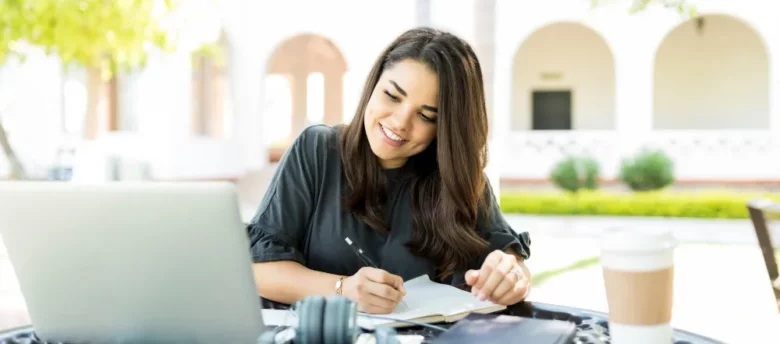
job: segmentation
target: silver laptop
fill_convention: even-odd
[[[232,184],[216,182],[203,183],[121,182],[94,184],[55,182],[1,182],[0,187],[0,231],[19,282],[36,333],[42,340],[75,343],[255,343],[264,329],[261,304],[252,275],[248,239],[240,216],[237,195]]]

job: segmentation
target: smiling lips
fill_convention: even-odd
[[[384,138],[384,142],[393,147],[399,147],[409,141],[404,139],[389,129],[380,124],[379,125],[379,130],[382,134]]]

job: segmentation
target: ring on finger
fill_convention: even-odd
[[[518,267],[516,267],[509,272],[513,273],[515,276],[516,280],[515,280],[516,282],[521,280],[523,274],[520,268]]]

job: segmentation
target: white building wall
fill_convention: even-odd
[[[628,15],[629,1],[617,1],[597,9],[591,9],[588,2],[572,0],[556,0],[541,2],[520,2],[508,0],[498,0],[496,36],[496,69],[495,84],[496,119],[492,127],[494,134],[504,137],[504,146],[515,156],[503,156],[501,170],[504,177],[544,178],[566,150],[600,152],[607,177],[614,176],[620,157],[634,152],[643,141],[666,145],[663,141],[676,135],[659,135],[654,132],[655,66],[655,54],[668,33],[685,21],[672,9],[653,7],[636,15]],[[603,37],[614,56],[615,71],[614,132],[597,133],[563,133],[552,135],[522,131],[513,132],[510,125],[515,116],[526,119],[524,124],[513,129],[528,129],[528,115],[516,112],[517,105],[528,109],[524,102],[531,94],[513,90],[512,69],[516,56],[516,49],[529,40],[533,41],[540,28],[559,22],[576,22],[589,27]],[[710,92],[708,112],[729,108],[728,104],[752,102],[756,97],[779,99],[780,76],[772,67],[779,59],[770,52],[778,50],[779,23],[769,13],[777,13],[778,4],[759,1],[714,1],[696,1],[701,14],[726,14],[745,21],[767,45],[769,63],[768,90],[755,90],[750,96],[739,94],[735,97],[726,97],[725,106],[717,102],[725,96]],[[712,155],[698,159],[695,166],[683,162],[679,163],[684,178],[713,178],[730,179],[740,175],[765,178],[779,172],[778,166],[756,164],[773,156],[769,153],[759,153],[767,147],[762,137],[749,137],[749,133],[722,136],[735,141],[719,144],[721,139],[713,136],[702,137],[700,146],[691,136],[704,132],[679,133],[678,141],[684,137],[689,138],[694,153],[676,154],[683,160],[712,149],[741,153],[750,163],[741,164],[744,171],[717,167],[712,163],[735,157]],[[757,118],[762,114],[743,115],[753,128],[770,129],[779,132],[780,116],[775,105],[765,108],[760,105],[743,106],[743,111],[768,112],[763,127]],[[675,110],[673,115],[666,115],[667,127],[683,128],[687,117],[681,113],[690,111],[695,102],[689,98],[683,105],[684,110]],[[667,82],[668,87],[660,94],[662,98],[685,87],[709,88],[705,81],[700,85],[679,85]],[[748,68],[735,79],[741,84],[753,79]],[[729,124],[743,119],[731,117],[728,121],[715,122],[720,128],[731,129]],[[572,48],[568,61],[579,61],[582,57]],[[574,109],[575,128],[580,105],[575,102]],[[551,36],[540,41],[553,42],[565,39]],[[708,127],[699,120],[692,129],[703,129]],[[761,173],[748,172],[746,168],[761,169]],[[552,145],[539,149],[531,148],[540,145]],[[678,149],[673,144],[665,149]],[[669,77],[668,73],[661,73],[662,77]],[[718,173],[704,172],[718,169]],[[610,94],[601,94],[605,99]],[[554,49],[547,45],[544,49]]]
[[[689,21],[674,29],[658,49],[655,62],[654,97],[654,129],[758,129],[769,128],[769,64],[767,51],[760,36],[748,26],[733,17],[716,15],[702,17],[702,28],[697,29],[697,21]]]
[[[299,34],[312,33],[319,35],[331,41],[339,49],[347,64],[347,72],[345,76],[344,114],[345,120],[351,119],[366,77],[371,67],[384,48],[395,38],[407,29],[415,25],[416,17],[416,4],[414,0],[406,0],[393,2],[392,6],[379,6],[375,3],[343,0],[323,2],[298,0],[279,2],[249,2],[246,13],[251,13],[251,18],[246,18],[246,34],[243,44],[252,46],[252,60],[237,68],[252,68],[246,72],[240,71],[242,82],[252,83],[261,82],[254,89],[256,93],[243,95],[247,97],[255,97],[259,100],[264,99],[261,90],[265,82],[265,76],[268,60],[282,42]],[[254,141],[250,144],[259,152],[265,152],[265,147],[271,143],[262,137],[262,129],[254,128],[252,134]],[[261,101],[251,112],[263,119],[263,105]]]
[[[656,69],[655,57],[659,47],[670,31],[684,22],[673,10],[655,7],[634,16],[627,15],[628,1],[623,1],[592,10],[585,2],[573,0],[553,0],[544,2],[499,1],[497,15],[497,54],[501,70],[512,71],[522,87],[496,96],[513,118],[513,130],[526,130],[530,128],[530,109],[528,87],[555,88],[579,84],[574,80],[565,80],[566,76],[584,67],[601,70],[608,68],[609,60],[593,61],[587,58],[597,50],[598,42],[580,31],[563,32],[563,26],[557,25],[558,32],[538,28],[552,24],[571,21],[582,24],[598,32],[614,55],[616,86],[616,124],[604,117],[581,117],[582,113],[603,112],[609,108],[610,87],[605,82],[600,93],[602,105],[585,105],[575,99],[573,109],[575,129],[600,129],[614,127],[645,131],[653,127],[654,121],[660,129],[763,128],[768,125],[769,108],[767,104],[770,90],[755,86],[768,85],[770,76],[760,72],[768,68],[768,55],[763,50],[764,42],[775,44],[770,37],[778,36],[777,31],[771,31],[777,24],[766,15],[775,4],[765,2],[709,1],[698,3],[701,14],[726,13],[746,22],[748,28],[729,19],[707,18],[708,34],[697,39],[692,32],[673,36],[660,53],[662,65]],[[532,68],[529,78],[567,63],[572,66],[570,71],[557,67],[564,79],[548,82],[522,80],[523,68]],[[503,78],[496,77],[496,89],[509,88],[505,73]],[[717,81],[703,78],[714,69],[719,73]],[[730,60],[744,61],[745,66],[716,63]],[[704,56],[692,56],[688,52],[692,44],[699,44],[694,48]],[[720,88],[725,83],[749,87]],[[530,43],[533,52],[530,56],[523,54]],[[689,21],[681,29],[686,32],[693,24]],[[716,99],[721,101],[702,102],[702,98]],[[523,49],[520,57],[515,53],[519,46]],[[723,50],[713,50],[718,46],[729,47]],[[755,27],[755,35],[751,35],[750,27]],[[513,64],[522,70],[513,69]]]
[[[491,160],[503,174],[523,175],[522,160],[509,157],[501,151],[515,153],[512,139],[514,130],[530,128],[529,93],[513,86],[519,81],[525,87],[551,88],[574,85],[574,128],[585,130],[614,130],[623,143],[653,134],[653,129],[702,128],[744,128],[769,129],[780,137],[780,23],[776,18],[780,4],[758,0],[741,1],[729,0],[696,1],[702,14],[725,14],[745,23],[756,35],[732,25],[735,21],[710,20],[704,30],[712,36],[674,38],[662,45],[666,36],[684,21],[671,9],[653,8],[633,16],[627,15],[628,0],[591,10],[589,0],[549,0],[541,2],[496,0],[495,23],[495,69],[493,87],[492,151]],[[233,110],[232,135],[222,150],[239,153],[236,171],[262,168],[267,163],[267,141],[263,136],[264,118],[265,69],[270,56],[281,42],[300,33],[316,33],[334,42],[346,60],[344,119],[350,119],[367,72],[383,48],[396,36],[417,23],[416,0],[404,0],[378,10],[373,2],[344,0],[324,2],[302,0],[278,2],[235,0],[224,2],[225,27],[231,47],[230,66]],[[188,54],[154,55],[148,67],[122,84],[122,127],[156,141],[187,142],[191,119],[190,68]],[[37,58],[25,64],[26,80],[35,80],[35,86],[15,89],[25,101],[5,120],[14,130],[13,139],[31,142],[14,144],[27,159],[46,162],[56,145],[61,124],[61,75],[56,60]],[[432,25],[459,34],[473,44],[475,37],[473,10],[476,0],[430,0]],[[716,63],[729,53],[739,54],[746,67]],[[688,40],[701,43],[702,56],[681,53]],[[692,77],[704,75],[715,68],[720,79],[694,83]],[[538,80],[540,73],[562,70],[560,81]],[[561,22],[580,23],[593,31],[567,31]],[[724,52],[712,52],[715,40],[720,44],[730,39],[731,48]],[[517,51],[522,45],[535,47],[518,61]],[[657,68],[655,56],[661,46],[661,60],[670,60]],[[716,86],[725,79],[733,89],[727,92]],[[583,83],[592,95],[580,98]],[[729,36],[711,32],[720,25]],[[627,143],[619,147],[627,152],[635,148]],[[176,155],[173,147],[159,156]],[[746,32],[735,38],[728,38],[740,30]],[[516,62],[530,71],[514,68]],[[768,76],[761,73],[762,67],[769,70]],[[545,27],[556,29],[545,35]],[[762,56],[759,45],[767,51]],[[708,97],[712,102],[699,101]],[[769,85],[766,89],[754,85]]]
[[[474,16],[474,2],[480,0],[431,0],[431,23],[435,28],[447,31],[464,39],[473,47],[475,43]]]
[[[533,91],[571,90],[572,94],[572,129],[614,129],[615,82],[613,56],[605,41],[595,32],[582,24],[568,22],[551,24],[536,31],[521,44],[514,58],[512,74],[514,78],[512,91],[513,109],[513,118],[512,129],[517,130],[532,130],[532,108],[531,95]]]

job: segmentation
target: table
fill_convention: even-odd
[[[531,318],[568,321],[574,323],[578,330],[575,340],[576,344],[609,344],[609,337],[607,315],[603,313],[577,308],[538,302],[523,302],[507,308],[502,314]],[[42,342],[36,338],[32,325],[0,332],[0,344],[61,344]],[[722,342],[703,336],[688,332],[683,330],[675,329],[673,333],[674,344],[723,344]],[[438,333],[434,330],[422,327],[415,326],[397,330],[399,334],[419,334],[428,339],[434,338]],[[453,324],[442,324],[444,328]]]
[[[609,344],[608,319],[607,314],[573,307],[537,302],[523,302],[506,308],[501,314],[539,319],[570,321],[577,326],[577,332],[574,343],[579,344]],[[674,344],[723,344],[725,343],[701,335],[678,329],[673,329],[673,336]],[[434,338],[437,334],[435,330],[419,327],[411,327],[407,329],[399,329],[399,334],[418,334],[428,338]],[[443,325],[439,326],[448,327],[453,324]]]

